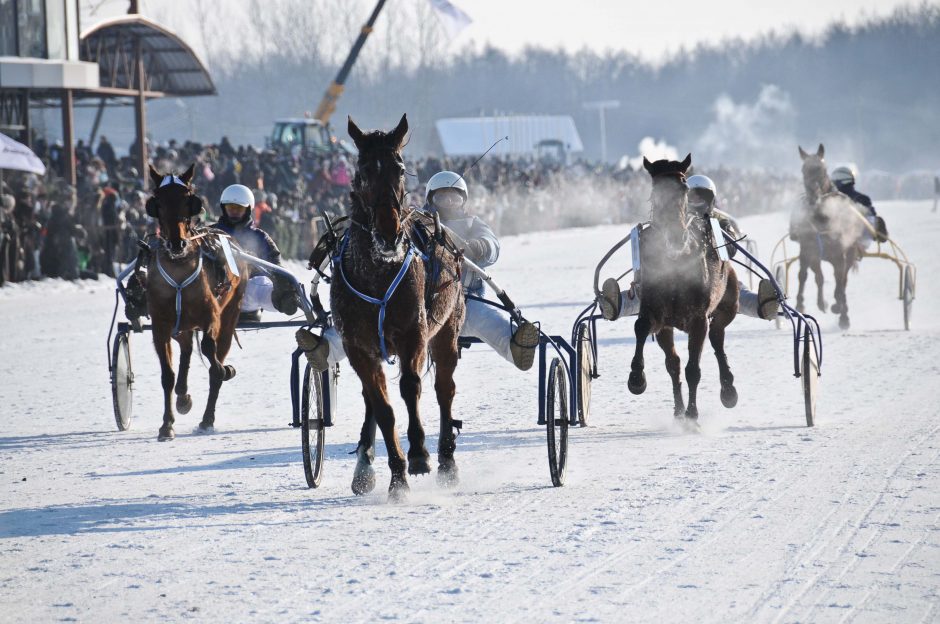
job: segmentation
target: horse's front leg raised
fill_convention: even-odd
[[[188,376],[193,348],[192,342],[193,332],[187,331],[179,334],[176,339],[180,346],[180,359],[179,370],[177,375],[175,388],[176,400],[176,411],[182,414],[186,414],[192,409],[192,399],[188,392]]]
[[[636,340],[635,354],[631,363],[631,372],[628,378],[628,388],[631,393],[638,395],[643,393],[646,389],[647,385],[644,370],[644,363],[643,352],[646,340],[649,336],[651,325],[649,318],[641,313],[634,325]]]
[[[173,427],[175,419],[170,398],[173,390],[175,377],[172,365],[172,349],[169,335],[159,335],[155,330],[154,335],[154,343],[161,369],[161,382],[164,394],[164,403],[163,424],[159,430],[158,440],[162,441],[171,440],[176,436]]]
[[[680,359],[675,349],[674,340],[674,330],[670,327],[665,327],[656,336],[658,344],[665,354],[665,364],[672,381],[674,398],[674,416],[679,417],[683,414],[685,407],[682,392],[680,373]]]
[[[694,419],[698,417],[697,402],[697,387],[701,379],[700,360],[704,343],[708,330],[708,320],[703,316],[694,319],[689,323],[688,334],[689,359],[685,368],[685,374],[688,387],[689,398],[685,417]]]
[[[458,482],[458,471],[454,456],[456,448],[456,436],[454,432],[454,422],[452,416],[452,405],[456,390],[453,377],[457,365],[458,353],[457,341],[458,331],[455,327],[443,327],[431,341],[431,352],[435,367],[435,389],[440,411],[440,427],[438,449],[438,483],[445,487],[454,487]]]
[[[202,351],[209,363],[210,388],[204,414],[199,426],[199,430],[206,431],[214,427],[216,405],[222,382],[232,379],[236,373],[234,366],[223,364],[230,348],[238,318],[239,311],[238,306],[230,303],[222,312],[218,321],[209,323],[209,328],[205,332],[201,345]]]

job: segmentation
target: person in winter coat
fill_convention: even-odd
[[[830,177],[840,192],[846,195],[861,208],[860,211],[873,227],[875,231],[874,235],[870,235],[869,241],[873,239],[879,242],[884,242],[888,240],[885,220],[877,214],[870,197],[856,190],[856,173],[853,166],[840,166],[833,170]]]

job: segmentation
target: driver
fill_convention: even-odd
[[[265,231],[254,225],[252,218],[255,205],[254,195],[248,187],[240,184],[234,184],[225,188],[220,199],[222,214],[218,222],[209,226],[218,229],[230,235],[246,253],[276,265],[281,266],[281,254],[275,243]],[[298,306],[297,295],[293,284],[288,278],[276,273],[269,277],[263,269],[256,267],[251,267],[251,275],[241,305],[244,320],[260,320],[260,310],[276,310],[289,316],[296,313]]]
[[[856,173],[853,166],[840,166],[833,170],[830,177],[840,192],[846,195],[858,205],[861,213],[871,225],[875,233],[872,237],[878,242],[886,242],[888,238],[885,221],[882,217],[878,216],[873,205],[871,198],[855,189],[856,179]]]
[[[468,194],[466,182],[459,174],[449,171],[441,171],[430,178],[426,190],[424,212],[439,214],[442,222],[458,239],[458,246],[463,247],[465,256],[481,268],[494,264],[498,258],[500,249],[498,239],[488,225],[465,210]],[[469,297],[466,301],[466,316],[460,336],[480,338],[507,360],[523,371],[531,368],[539,341],[539,330],[533,323],[525,320],[514,328],[505,314],[497,308]],[[323,339],[302,327],[296,334],[298,344],[305,353],[312,368],[320,371],[345,358],[340,335],[333,326],[324,331]],[[461,273],[465,295],[482,296],[484,289],[483,279],[477,272],[466,269]]]
[[[741,239],[740,229],[735,219],[725,212],[717,208],[717,187],[709,177],[702,175],[693,175],[686,180],[689,188],[688,199],[689,209],[699,217],[713,217],[717,219],[721,228],[736,239]],[[604,283],[598,301],[602,314],[606,320],[615,320],[622,316],[639,314],[640,300],[633,288],[621,292],[617,280],[609,277]],[[769,279],[760,279],[757,294],[750,291],[741,284],[739,294],[739,312],[750,317],[772,320],[777,316],[779,304],[775,290]],[[733,245],[728,245],[729,255],[733,256],[737,250]]]

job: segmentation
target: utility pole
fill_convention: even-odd
[[[599,114],[601,146],[601,158],[602,162],[607,163],[607,157],[606,127],[605,112],[608,109],[619,108],[620,104],[620,100],[603,100],[601,101],[595,101],[583,102],[583,109],[597,109]]]

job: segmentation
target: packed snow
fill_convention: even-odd
[[[571,429],[567,484],[553,489],[549,478],[544,429],[537,426],[537,368],[521,373],[479,344],[464,353],[458,369],[455,415],[466,423],[456,453],[462,482],[453,491],[439,488],[433,475],[412,479],[407,503],[388,504],[384,444],[378,443],[376,492],[359,498],[350,493],[353,456],[363,411],[358,380],[348,366],[342,367],[337,424],[327,432],[325,477],[320,489],[307,489],[301,464],[300,431],[287,426],[291,416],[288,373],[294,333],[286,328],[243,333],[229,360],[239,373],[222,387],[214,434],[195,434],[208,386],[207,370],[195,358],[190,380],[194,409],[177,420],[177,440],[157,442],[163,404],[157,362],[148,333],[131,336],[135,407],[130,431],[115,430],[107,364],[107,336],[115,299],[113,283],[45,281],[0,288],[0,554],[0,621],[409,621],[602,621],[919,622],[940,620],[940,410],[934,394],[940,374],[939,217],[928,202],[880,202],[890,232],[920,270],[912,331],[904,331],[896,267],[886,260],[865,259],[848,280],[851,330],[841,332],[834,314],[820,314],[825,348],[816,428],[806,428],[800,382],[793,377],[791,335],[767,322],[740,317],[729,327],[727,349],[741,400],[732,411],[720,406],[715,359],[706,345],[699,399],[702,433],[690,435],[672,423],[670,385],[658,347],[647,348],[648,391],[639,397],[627,393],[626,380],[634,344],[631,320],[599,323],[600,377],[594,381],[590,427]],[[591,300],[594,264],[630,227],[617,225],[506,237],[494,274],[525,312],[552,334],[569,335],[575,315]],[[783,213],[741,219],[742,229],[757,241],[763,261],[788,227]],[[438,420],[430,376],[421,403],[432,452],[436,447]],[[402,437],[405,407],[392,387]],[[310,274],[297,263],[290,268],[306,281]],[[684,334],[677,347],[686,360]],[[810,278],[808,303],[816,302]]]

